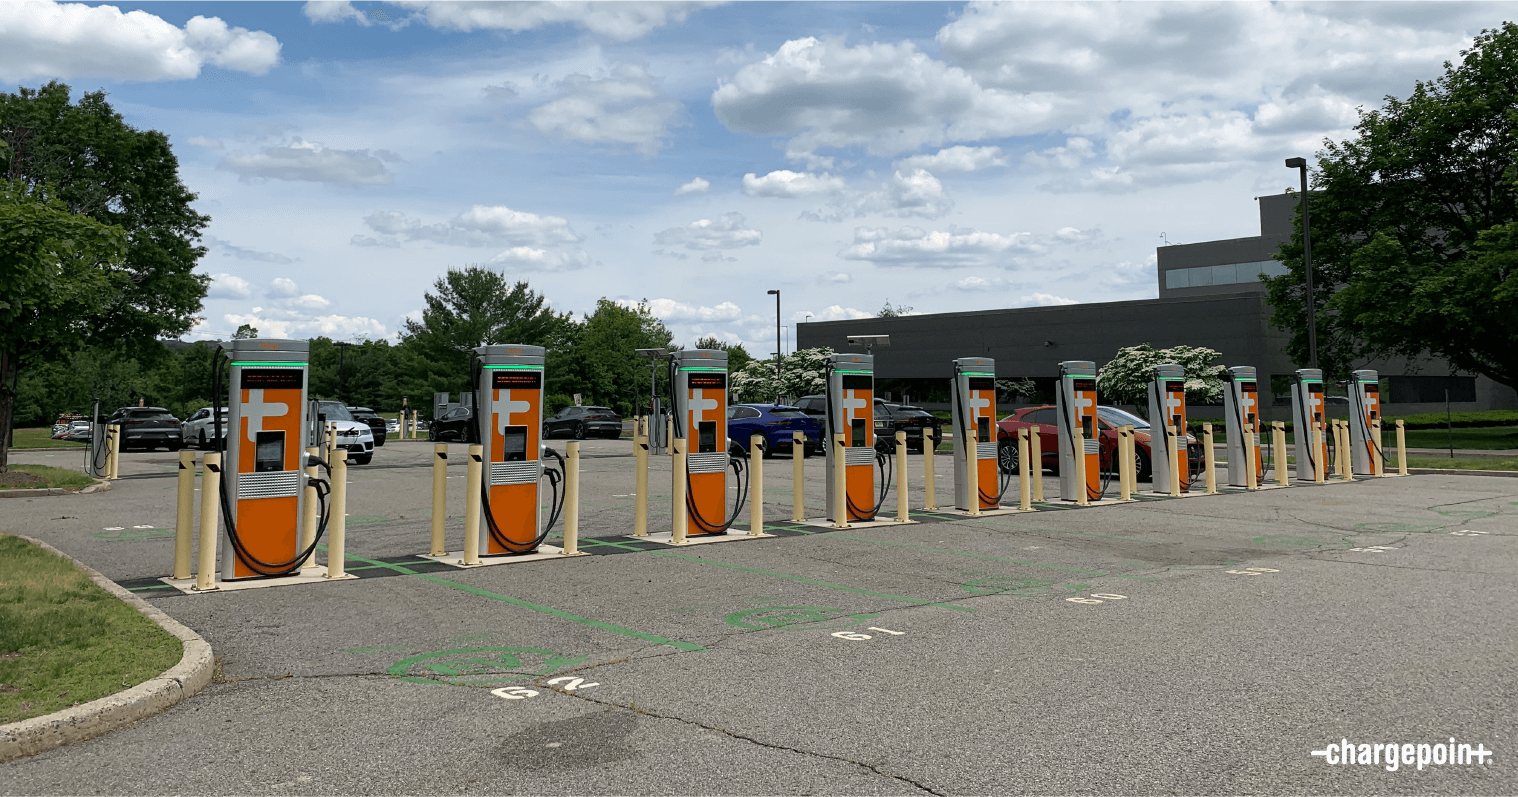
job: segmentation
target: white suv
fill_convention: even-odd
[[[202,449],[209,448],[213,437],[215,437],[215,420],[213,407],[207,407],[197,410],[181,423],[182,438],[186,446]],[[229,410],[222,408],[222,420],[221,439],[224,443],[228,429]]]
[[[336,425],[336,446],[345,449],[349,458],[357,465],[368,465],[372,459],[374,444],[373,432],[367,424],[354,418],[344,403],[337,401],[318,401],[319,420],[324,424],[331,423]]]

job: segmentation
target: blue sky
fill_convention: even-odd
[[[389,337],[420,310],[422,294],[448,267],[480,262],[527,281],[557,308],[584,314],[601,298],[648,301],[684,344],[711,333],[761,354],[774,350],[774,289],[781,289],[784,323],[873,315],[887,300],[929,312],[1153,298],[1155,245],[1257,235],[1256,195],[1280,192],[1296,179],[1280,162],[1350,135],[1356,111],[1438,75],[1479,30],[1515,17],[1515,3],[728,3],[82,3],[0,3],[0,79],[14,87],[61,79],[80,91],[103,89],[131,124],[168,133],[199,208],[212,217],[202,270],[215,278],[196,337],[225,336],[243,322],[274,336]]]

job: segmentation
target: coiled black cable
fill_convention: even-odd
[[[894,477],[894,471],[891,458],[877,448],[875,452],[876,465],[881,468],[883,476],[880,489],[875,506],[867,512],[853,502],[852,498],[845,489],[845,498],[848,511],[861,521],[873,521],[884,504],[886,495],[892,485]]]
[[[747,468],[742,459],[729,457],[729,468],[734,469],[735,479],[739,485],[739,493],[731,515],[722,524],[715,524],[705,518],[695,500],[688,468],[686,475],[686,502],[688,518],[694,521],[701,534],[717,536],[725,534],[740,515],[747,498],[749,487]]]
[[[524,555],[532,553],[542,544],[561,515],[566,495],[565,491],[561,490],[567,469],[564,459],[554,449],[545,447],[542,451],[558,460],[559,469],[543,468],[543,476],[548,479],[551,491],[551,513],[548,522],[531,543],[523,547],[508,538],[497,526],[489,502],[489,476],[482,480],[481,487],[482,503],[489,533],[492,539],[506,551],[501,554],[490,554],[496,556]]]

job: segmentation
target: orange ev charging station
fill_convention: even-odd
[[[998,445],[996,437],[996,413],[995,362],[992,358],[970,357],[953,360],[954,376],[951,392],[951,419],[955,431],[954,448],[955,507],[968,512],[972,506],[971,501],[978,498],[980,510],[992,510],[999,507],[1003,489],[998,479]],[[975,430],[977,442],[973,460],[965,443],[970,429]],[[968,470],[975,467],[977,497],[971,497]]]
[[[300,522],[306,499],[305,450],[320,435],[311,428],[308,399],[309,341],[273,339],[232,340],[229,349],[222,349],[215,366],[228,368],[228,430],[221,488],[223,538],[231,555],[222,557],[222,580],[232,580],[286,576],[297,572],[313,552],[327,521],[324,507],[317,535],[305,551],[299,549]],[[318,489],[319,500],[325,504],[326,490]]]
[[[1226,369],[1223,376],[1224,386],[1225,429],[1227,438],[1227,462],[1228,483],[1232,486],[1247,487],[1244,430],[1246,425],[1254,431],[1254,472],[1258,478],[1263,478],[1263,459],[1259,442],[1258,391],[1257,373],[1255,368],[1250,366],[1234,366]],[[1273,452],[1274,468],[1282,468],[1285,464],[1285,452]]]
[[[1325,417],[1324,386],[1321,369],[1297,369],[1291,387],[1291,395],[1296,464],[1296,479],[1304,481],[1316,481],[1320,476],[1327,477],[1328,440],[1324,422]],[[1316,430],[1316,443],[1314,443],[1314,430]]]
[[[1059,364],[1059,382],[1056,393],[1056,401],[1061,500],[1070,501],[1097,501],[1102,497],[1100,466],[1100,441],[1098,437],[1096,375],[1095,363],[1090,361],[1064,361]],[[1076,456],[1084,457],[1084,481],[1078,480]],[[1081,451],[1076,451],[1076,433],[1078,429],[1082,437]]]
[[[474,362],[476,423],[473,435],[482,449],[481,519],[486,538],[481,556],[508,556],[535,553],[562,512],[564,464],[560,458],[557,469],[544,467],[543,453],[558,459],[559,455],[541,444],[543,396],[546,349],[539,346],[506,344],[483,346],[473,349]],[[542,522],[541,481],[546,475],[553,493],[548,524]]]
[[[873,390],[873,356],[869,354],[833,354],[828,357],[825,374],[825,420],[827,439],[825,464],[826,482],[826,517],[836,522],[836,468],[844,468],[845,522],[873,521],[880,506],[875,493],[874,471],[877,457],[874,445]],[[838,463],[835,448],[835,440],[843,440],[843,461]]]
[[[1350,403],[1350,437],[1352,457],[1352,473],[1366,475],[1380,475],[1382,454],[1379,430],[1376,422],[1381,419],[1378,372],[1372,370],[1358,370],[1352,372],[1348,390]]]
[[[1178,474],[1179,490],[1184,493],[1189,491],[1189,461],[1186,439],[1185,373],[1183,367],[1173,364],[1158,364],[1153,367],[1153,375],[1148,387],[1148,402],[1150,423],[1152,491],[1169,495],[1172,469]]]
[[[747,485],[742,461],[730,457],[727,427],[727,352],[719,350],[694,349],[671,352],[670,357],[674,435],[679,441],[689,441],[689,450],[684,453],[685,473],[674,473],[674,479],[685,478],[686,536],[724,535],[738,517],[746,499]],[[726,471],[732,467],[740,489],[732,514],[726,515]]]

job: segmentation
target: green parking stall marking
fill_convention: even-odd
[[[602,548],[611,548],[611,551],[588,551],[592,553],[604,554],[609,553],[640,552],[653,549],[646,543],[634,540],[611,538],[591,538],[578,541],[581,547],[588,546],[593,549]]]
[[[133,592],[140,591],[160,589],[177,589],[167,584],[159,584],[159,585],[128,587],[126,589]]]
[[[833,537],[868,543],[935,553],[1011,563],[1020,565],[1067,571],[1088,575],[1103,575],[1105,571],[1096,571],[1066,566],[1046,564],[976,553],[943,549],[909,543],[901,543],[870,538],[859,537],[846,534],[834,534]]]
[[[745,630],[813,630],[854,625],[865,620],[873,620],[879,616],[879,612],[861,613],[849,613],[845,610],[826,607],[808,606],[771,606],[733,612],[723,618],[726,624]],[[817,622],[845,620],[839,625],[817,626]]]
[[[966,612],[976,612],[973,608],[946,603],[930,601],[868,590],[800,576],[693,557],[667,551],[657,551],[655,555],[680,559],[696,563],[754,573],[868,596],[917,605],[938,606],[952,610]]]
[[[976,595],[1008,595],[1018,597],[1040,597],[1072,595],[1089,590],[1090,584],[1071,584],[1057,585],[1053,579],[1043,579],[1031,577],[993,577],[972,580],[960,585],[961,589]]]
[[[398,661],[387,669],[387,673],[399,680],[414,683],[433,684],[442,683],[473,686],[498,684],[546,675],[564,667],[580,663],[585,656],[570,657],[545,649],[515,646],[462,648],[418,654]],[[534,672],[514,673],[509,671],[523,669],[523,658],[542,659],[542,664]]]
[[[427,573],[417,572],[407,567],[366,558],[348,553],[345,559],[388,568],[400,573],[483,597],[539,612],[551,616],[618,634],[654,643],[668,645],[684,651],[704,651],[702,646],[637,631],[613,624],[591,619],[561,610],[486,590]]]

